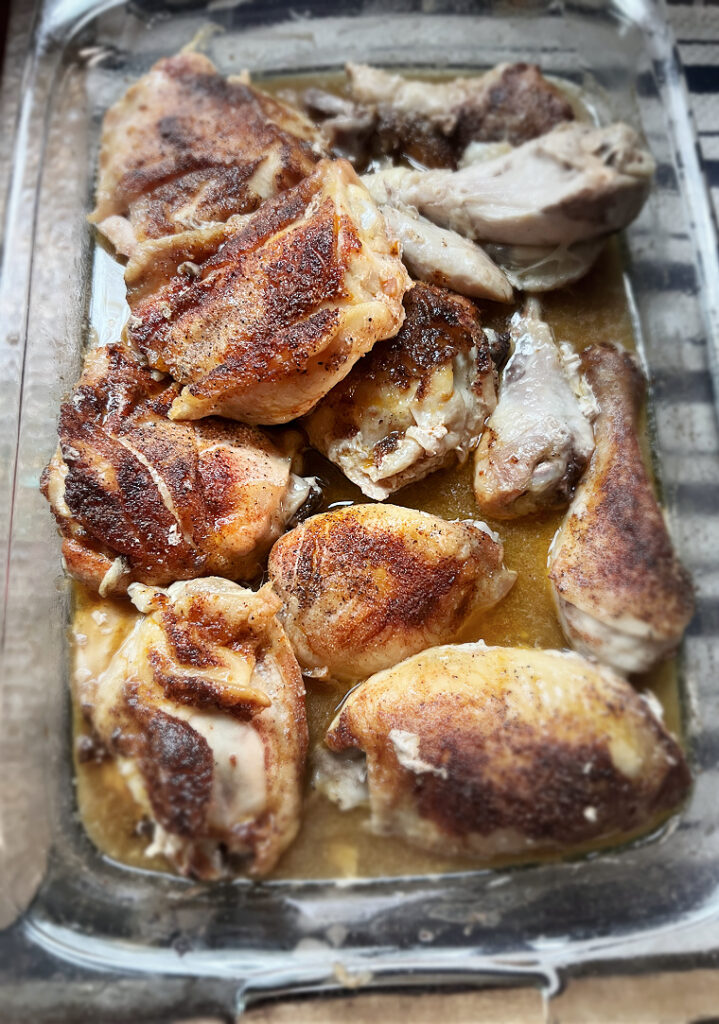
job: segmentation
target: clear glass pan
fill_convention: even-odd
[[[672,45],[659,9],[647,0],[503,3],[456,0],[308,3],[300,11],[282,2],[98,2],[61,0],[46,5],[38,21],[26,71],[6,219],[0,301],[0,452],[3,482],[0,512],[4,591],[0,817],[0,1019],[95,1020],[110,1006],[113,1020],[162,1020],[199,1011],[231,1015],[252,999],[302,990],[330,990],[354,979],[367,985],[541,984],[551,990],[565,974],[611,964],[634,970],[658,958],[687,963],[719,946],[719,692],[716,687],[719,638],[719,444],[710,370],[715,368],[719,294],[716,241]],[[54,446],[58,404],[77,374],[86,332],[122,322],[123,310],[105,255],[83,220],[89,210],[102,112],[159,57],[178,50],[209,22],[224,30],[208,37],[207,52],[224,72],[249,67],[256,75],[339,68],[348,58],[404,67],[482,68],[504,60],[529,60],[584,87],[602,118],[621,118],[642,127],[659,165],[651,201],[624,237],[626,285],[653,388],[654,449],[671,527],[681,555],[699,585],[698,610],[681,655],[686,721],[696,782],[690,801],[668,836],[589,858],[510,870],[344,883],[290,881],[206,886],[122,868],[97,854],[76,818],[70,756],[66,642],[68,591],[59,576],[58,539],[36,482]]]

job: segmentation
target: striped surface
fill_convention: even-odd
[[[678,53],[684,72],[694,124],[698,139],[703,168],[710,191],[715,219],[719,223],[719,2],[708,3],[690,3],[668,0],[667,15],[676,40]]]

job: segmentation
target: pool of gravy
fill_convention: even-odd
[[[450,872],[489,864],[444,858],[417,850],[399,839],[377,836],[369,832],[367,810],[341,811],[312,789],[308,780],[300,834],[274,870],[271,878],[350,878]],[[519,573],[515,585],[503,601],[466,627],[458,641],[483,640],[490,645],[561,648],[566,646],[552,603],[546,568],[549,545],[565,513],[557,511],[505,522],[487,521],[503,540],[506,565]],[[544,314],[558,342],[567,341],[578,351],[591,344],[616,341],[633,351],[635,342],[623,275],[619,242],[610,240],[591,273],[577,283],[541,297]],[[106,856],[137,868],[171,871],[163,858],[145,856],[149,839],[121,775],[111,760],[82,760],[75,754],[78,811],[90,838]],[[74,616],[71,633],[75,673],[99,673],[132,627],[137,614],[128,601],[103,600],[74,583]],[[392,495],[391,502],[451,519],[479,517],[472,490],[472,458],[467,463],[443,470]],[[310,753],[320,742],[347,688],[308,679],[306,704],[310,735]],[[332,465],[315,452],[306,453],[304,472],[319,476],[325,484],[320,512],[344,503],[369,501]],[[668,661],[634,682],[653,691],[660,700],[668,727],[678,734],[681,729],[680,695],[675,661]],[[477,302],[482,324],[503,330],[516,307]],[[571,850],[572,855],[582,855],[653,833],[662,823],[658,819],[636,833]],[[76,738],[88,730],[77,702],[73,714]],[[320,80],[303,79],[302,84],[337,85],[325,76]],[[294,84],[282,79],[276,89]],[[645,451],[650,452],[645,430]]]

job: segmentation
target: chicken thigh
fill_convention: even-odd
[[[116,762],[136,803],[155,827],[148,855],[163,854],[180,873],[202,878],[218,878],[241,864],[253,876],[265,875],[296,836],[300,821],[303,771],[308,740],[302,678],[286,637],[275,615],[280,603],[268,586],[255,593],[219,578],[174,583],[167,591],[133,583],[129,592],[141,615],[103,673],[83,683],[82,698],[94,732]]]
[[[216,413],[252,423],[281,424],[309,411],[377,341],[396,335],[405,317],[401,298],[412,285],[376,206],[347,161],[322,161],[310,177],[262,206],[254,215],[218,227],[143,244],[127,269],[128,299],[132,313],[127,334],[153,367],[165,371],[185,386],[170,408],[171,419],[195,419]]]
[[[172,422],[165,417],[179,388],[141,365],[121,346],[91,350],[78,386],[61,410],[58,449],[43,475],[42,485],[63,537],[63,554],[67,571],[101,593],[123,593],[132,580],[161,585],[201,575],[219,574],[235,579],[251,579],[257,574],[268,549],[309,494],[312,482],[290,473],[291,458],[282,455],[259,429],[214,418],[194,424]]]
[[[681,748],[656,717],[651,706],[622,679],[572,653],[486,646],[481,643],[435,647],[376,675],[350,692],[326,734],[326,745],[339,755],[333,765],[328,755],[320,761],[316,786],[345,806],[368,798],[374,832],[399,836],[416,845],[439,854],[486,858],[568,847],[646,825],[673,808],[688,793],[689,773]],[[362,790],[356,757],[346,756],[353,751],[366,754],[367,785]],[[355,782],[343,786],[341,776],[349,771]]]
[[[223,78],[204,55],[188,52],[158,61],[104,116],[96,206],[89,218],[122,254],[129,255],[140,240],[171,234],[253,210],[265,199],[295,184],[311,172],[321,152],[321,137],[311,122],[303,115],[254,88],[241,78]]]
[[[496,376],[486,336],[479,325],[477,311],[469,301],[439,288],[418,283],[405,297],[406,320],[396,338],[379,343],[355,365],[350,374],[327,395],[304,422],[312,445],[338,466],[368,497],[383,499],[402,486],[421,478],[466,454],[476,445],[487,417],[496,405]]]
[[[644,378],[630,355],[610,346],[593,346],[582,353],[582,367],[600,409],[594,425],[596,445],[590,466],[550,550],[549,573],[562,626],[572,646],[622,672],[642,672],[677,648],[693,612],[693,591],[690,578],[678,560],[644,464],[638,438],[639,419],[645,392]]]
[[[569,356],[565,358],[556,345],[550,327],[541,319],[538,301],[531,300],[523,311],[512,316],[510,331],[514,349],[503,373],[497,406],[487,424],[475,456],[474,491],[481,512],[496,518],[512,518],[547,508],[557,508],[568,503],[593,451],[594,441],[588,415],[594,412],[591,396],[585,392]]]
[[[502,566],[503,548],[499,539],[484,523],[472,521],[448,522],[429,514],[393,505],[356,505],[315,516],[282,537],[273,547],[269,561],[269,576],[283,603],[281,618],[304,673],[349,681],[365,677],[427,647],[454,638],[469,619],[498,603],[510,589],[517,575]]]
[[[512,245],[559,246],[595,239],[621,229],[637,216],[647,196],[655,163],[632,128],[619,122],[602,128],[580,123],[566,123],[502,156],[472,163],[458,171],[441,170],[423,171],[399,167],[377,172],[391,203],[399,202],[414,207],[436,224],[456,231],[473,240]],[[371,192],[379,187],[365,176]]]

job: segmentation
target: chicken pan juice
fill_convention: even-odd
[[[471,456],[464,464],[441,470],[392,494],[391,503],[428,512],[447,520],[484,519],[503,541],[505,566],[519,574],[506,598],[465,625],[459,641],[484,640],[488,645],[562,649],[568,646],[556,614],[547,573],[548,549],[566,513],[564,509],[500,521],[480,513],[473,495]],[[463,870],[483,863],[427,853],[395,838],[373,835],[367,827],[369,812],[363,808],[343,812],[309,785],[309,770],[301,832],[271,873],[270,878],[347,878]],[[79,708],[75,708],[77,798],[80,816],[92,841],[106,856],[137,868],[171,871],[164,857],[146,855],[149,839],[139,811],[114,760],[95,758],[89,741],[84,747],[81,738],[89,732]],[[615,239],[608,242],[593,269],[582,280],[541,296],[543,316],[559,342],[569,342],[578,353],[591,344],[618,343],[632,352],[636,346],[623,276],[620,246]],[[100,672],[129,631],[136,614],[129,602],[121,598],[100,598],[78,583],[74,583],[73,649],[76,669]],[[344,695],[352,685],[307,678],[306,704],[310,737],[309,758],[322,741]],[[324,485],[319,512],[369,500],[333,465],[316,452],[306,452],[302,473],[320,478]],[[670,659],[633,681],[653,691],[663,707],[665,725],[676,734],[681,734],[681,711],[676,662]],[[313,78],[268,80],[261,83],[269,92],[280,92],[313,86],[341,93],[343,78],[337,74]],[[482,326],[504,331],[518,306],[478,300]],[[623,837],[576,847],[576,853],[586,853],[651,833],[662,825],[662,817]],[[641,441],[648,461],[649,439],[645,428]],[[502,857],[483,866],[513,861]]]

